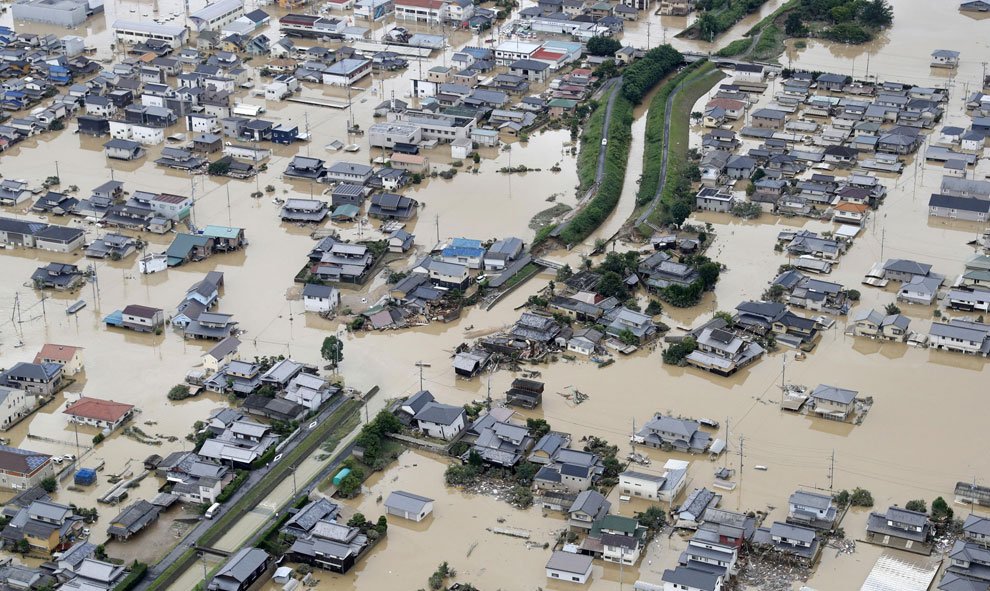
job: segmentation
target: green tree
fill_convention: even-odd
[[[170,389],[167,395],[167,399],[175,401],[182,400],[191,397],[190,389],[187,385],[181,384],[177,384]]]
[[[57,490],[58,486],[57,481],[54,477],[46,477],[40,482],[40,486],[48,493],[53,493]]]
[[[843,489],[843,490],[835,494],[833,498],[837,504],[841,507],[848,505],[850,501],[850,494],[848,490]]]
[[[551,428],[549,424],[545,419],[535,418],[527,418],[526,422],[527,428],[534,439],[538,439],[550,432]]]
[[[718,280],[720,273],[720,266],[716,263],[708,261],[701,264],[698,268],[698,272],[703,285],[704,289],[708,290],[714,287]]]
[[[942,497],[940,496],[933,500],[931,507],[933,520],[947,523],[952,521],[954,514],[953,510]]]
[[[807,35],[807,29],[804,24],[798,11],[795,10],[789,13],[785,23],[785,34],[790,37],[803,37]]]
[[[893,303],[885,305],[885,310],[886,314],[891,315],[900,314],[901,312],[900,308]]]
[[[670,206],[670,216],[673,224],[679,226],[691,215],[692,210],[690,205],[682,201],[677,201]]]
[[[860,291],[853,289],[851,289],[846,292],[849,300],[855,302],[859,301],[861,297]]]
[[[537,464],[527,461],[523,461],[518,464],[515,469],[515,478],[518,483],[522,485],[528,485],[532,484],[534,478],[539,469]]]
[[[887,0],[867,0],[863,6],[859,17],[861,22],[868,26],[880,28],[890,26],[893,20],[893,9]]]
[[[651,299],[648,304],[645,311],[647,315],[654,316],[661,314],[663,310],[662,304],[658,300]]]
[[[388,526],[387,519],[385,515],[381,515],[377,521],[375,528],[379,535],[383,535],[387,533]]]
[[[573,271],[569,264],[565,264],[564,266],[557,270],[556,276],[556,280],[560,282],[565,282],[573,276]]]
[[[662,354],[662,359],[665,364],[676,365],[680,364],[683,360],[686,357],[697,348],[697,343],[692,337],[685,337],[680,342],[671,344]]]
[[[351,517],[347,523],[348,526],[353,527],[363,527],[367,522],[367,520],[363,514],[358,512]]]
[[[607,59],[599,65],[594,71],[594,75],[600,80],[606,80],[615,77],[618,73],[618,67],[613,59]]]
[[[227,174],[230,168],[230,160],[222,159],[211,163],[208,167],[208,174],[215,176],[222,176]]]
[[[599,36],[594,36],[587,41],[587,50],[589,54],[596,56],[607,56],[614,55],[622,46],[620,41],[611,37]]]
[[[666,524],[666,513],[660,505],[653,505],[642,512],[637,512],[635,516],[639,524],[653,531],[658,531]]]
[[[927,513],[927,509],[926,502],[922,499],[909,500],[905,505],[905,509],[910,511],[914,511],[923,513]]]
[[[849,501],[852,506],[865,507],[871,507],[875,504],[872,495],[868,490],[858,487],[852,491]]]
[[[15,548],[18,553],[25,555],[30,552],[31,548],[30,543],[26,539],[22,538],[15,543]]]
[[[483,460],[479,453],[473,449],[469,452],[468,459],[468,464],[472,467],[480,469],[483,465]]]
[[[335,367],[343,360],[343,350],[344,346],[342,341],[335,335],[331,335],[324,339],[321,349],[321,355],[323,359],[329,362]]]
[[[624,329],[619,332],[617,336],[621,342],[627,345],[639,345],[639,339],[630,329]]]
[[[609,271],[603,274],[602,279],[598,286],[597,291],[602,295],[606,297],[615,297],[622,302],[627,298],[628,293],[624,282],[622,276],[613,271]]]

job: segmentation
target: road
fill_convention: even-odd
[[[661,168],[658,185],[655,194],[647,207],[639,217],[636,222],[636,227],[645,223],[655,210],[658,205],[666,183],[668,173],[670,128],[674,100],[684,86],[686,82],[691,81],[691,77],[686,77],[679,82],[672,92],[668,95],[665,106],[665,113],[661,157]],[[714,70],[707,74],[707,76],[719,71]]]
[[[596,173],[595,176],[595,185],[600,184],[604,175],[607,150],[607,139],[609,138],[610,122],[614,103],[621,89],[621,77],[610,79],[605,85],[606,93],[618,85],[619,90],[610,94],[607,102],[603,125],[602,138],[604,140],[599,147],[599,153]]]
[[[596,191],[604,176],[607,150],[607,143],[613,106],[621,88],[622,76],[608,79],[602,87],[600,93],[608,93],[614,88],[618,87],[617,91],[611,93],[607,102],[602,131],[602,139],[607,141],[600,143],[596,172],[593,184],[583,196],[579,196],[579,204],[589,199]],[[581,208],[576,206],[551,232],[551,236],[558,236],[567,226],[572,216],[576,215]]]
[[[139,591],[145,590],[162,573],[178,560],[188,549],[194,546],[197,542],[215,522],[211,520],[204,519],[188,531],[180,542],[164,557],[157,563],[149,568],[147,576],[135,589]],[[258,485],[261,479],[277,466],[273,464],[264,468],[252,471],[244,483],[221,508],[214,519],[218,518],[224,514],[254,487]],[[303,425],[302,432],[298,435],[281,450],[281,455],[286,455],[304,441],[309,431],[307,427]],[[320,412],[315,420],[322,422],[328,419],[345,401],[345,397],[340,397],[336,402]],[[338,465],[347,455],[339,454],[335,460]],[[316,484],[311,484],[305,490],[309,490]],[[347,452],[350,446],[343,451]]]

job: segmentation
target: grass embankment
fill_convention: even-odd
[[[750,29],[743,39],[734,41],[716,53],[721,57],[747,57],[762,61],[776,59],[784,50],[784,40],[791,38],[815,37],[848,44],[861,44],[871,41],[879,31],[892,24],[893,13],[887,0],[837,0],[825,5],[805,0],[789,0]],[[755,45],[753,40],[762,32],[762,36]]]
[[[728,30],[748,15],[757,11],[765,4],[767,0],[701,0],[696,7],[702,12],[694,22],[677,36],[710,41]]]
[[[696,62],[686,68],[676,76],[668,80],[654,96],[650,104],[646,122],[644,146],[642,179],[637,194],[636,200],[638,206],[647,203],[655,196],[662,167],[662,154],[665,147],[663,143],[663,133],[667,99],[676,87],[689,76],[706,73],[715,69],[714,63],[707,62]]]
[[[335,437],[342,438],[344,434],[338,433],[342,425],[348,426],[347,418],[359,411],[362,403],[355,400],[347,400],[326,420],[320,423],[306,434],[301,442],[281,459],[276,466],[222,515],[214,523],[199,539],[194,542],[197,546],[209,547],[216,543],[223,535],[227,533],[240,518],[258,505],[262,499],[288,477],[296,464],[319,447],[324,440]],[[148,587],[148,591],[158,591],[167,587],[196,560],[196,549],[190,548],[175,562],[158,576]]]
[[[609,142],[606,148],[605,164],[603,177],[595,195],[568,223],[560,235],[561,240],[568,245],[580,242],[601,225],[616,206],[621,195],[631,144],[631,128],[633,120],[633,104],[621,95],[614,101],[609,128]]]
[[[691,73],[672,103],[669,142],[667,149],[668,166],[667,179],[660,197],[660,203],[650,216],[650,221],[656,224],[680,223],[689,216],[695,201],[695,195],[692,189],[692,168],[697,171],[697,163],[688,160],[690,116],[695,103],[725,76],[719,69],[702,67]]]
[[[606,93],[602,98],[595,110],[593,111],[584,127],[581,137],[581,144],[577,161],[579,183],[581,192],[587,190],[594,182],[598,158],[602,137],[607,103],[610,93]],[[617,92],[613,88],[612,92]]]
[[[800,6],[801,0],[790,0],[782,4],[779,8],[756,24],[747,31],[742,39],[733,41],[715,54],[721,57],[734,57],[746,55],[757,60],[771,60],[779,56],[784,50],[783,42],[786,38],[782,31],[777,25],[780,17]],[[754,48],[754,41],[766,27],[767,30]]]
[[[595,196],[576,214],[572,217],[560,234],[560,239],[566,244],[575,244],[585,239],[605,221],[617,204],[622,192],[631,144],[634,106],[657,84],[683,62],[683,56],[669,45],[662,45],[647,52],[643,58],[624,69],[622,86],[614,92],[620,92],[613,105],[608,132],[609,141],[607,145],[603,177]],[[598,109],[604,109],[606,104],[604,100]],[[586,144],[585,150],[590,150],[592,145]],[[594,164],[591,175],[592,183],[594,176]],[[581,163],[579,158],[579,175]]]

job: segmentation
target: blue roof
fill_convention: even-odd
[[[443,257],[470,257],[468,258],[482,257],[485,252],[485,248],[457,247],[450,246],[443,249],[441,253]]]
[[[477,248],[481,248],[482,244],[480,240],[471,239],[463,238],[455,238],[450,241],[450,246],[455,247]]]
[[[104,318],[104,322],[111,325],[118,326],[123,326],[123,318],[121,310],[116,310]]]

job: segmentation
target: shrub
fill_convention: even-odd
[[[927,513],[927,509],[926,502],[922,499],[909,500],[905,505],[905,509],[910,511],[914,511],[923,513]]]
[[[40,483],[40,485],[45,492],[49,493],[53,493],[57,490],[58,486],[57,481],[54,477],[45,477]]]
[[[172,387],[167,394],[167,399],[175,401],[183,400],[192,396],[190,389],[187,385],[179,384]]]
[[[858,487],[854,489],[849,498],[849,502],[852,506],[863,507],[871,507],[875,504],[871,492],[865,489]]]
[[[692,337],[686,337],[679,342],[669,345],[662,355],[662,359],[665,364],[676,365],[680,365],[687,356],[697,348],[697,343]]]

